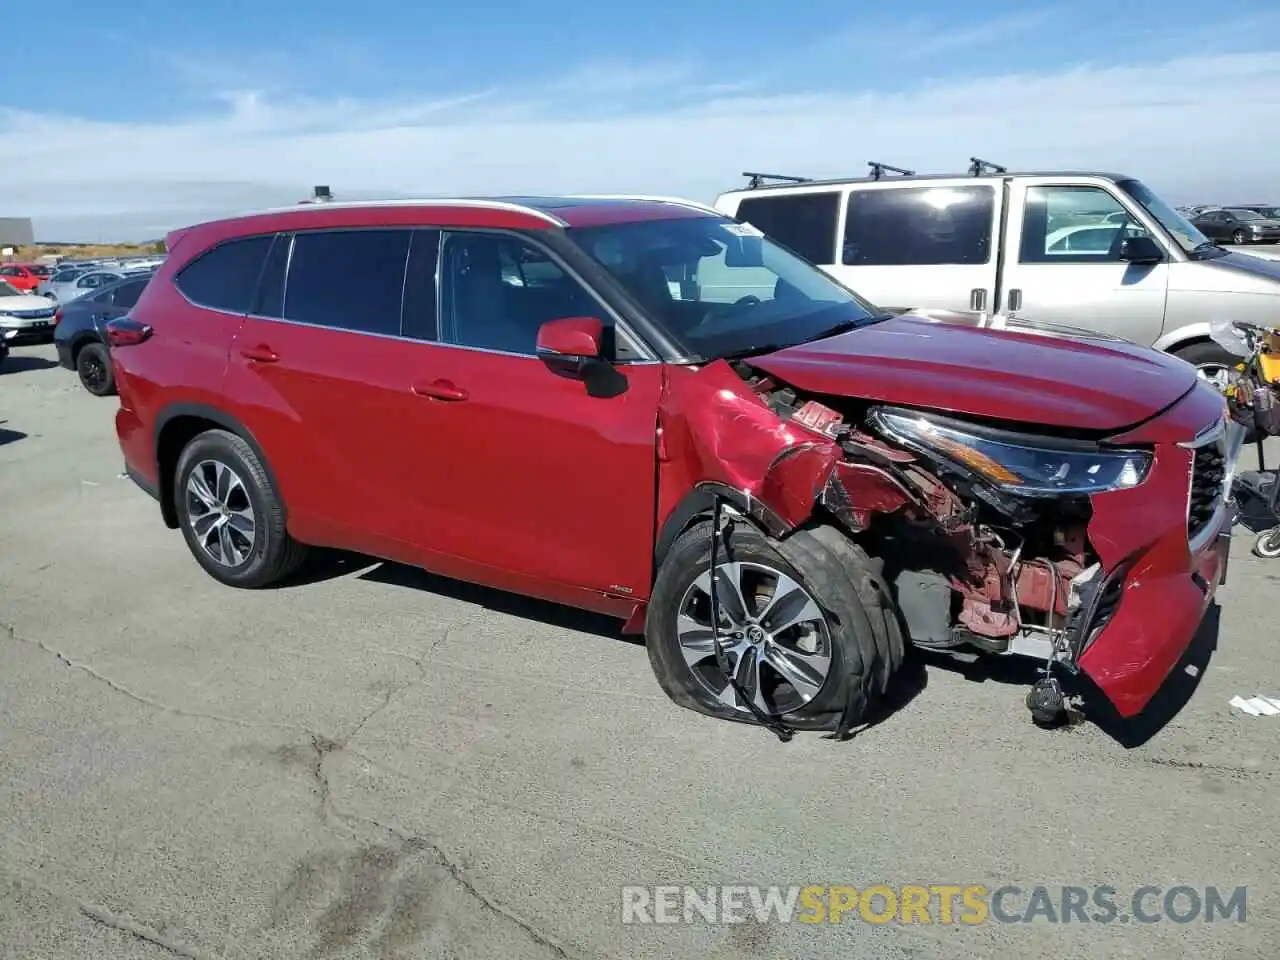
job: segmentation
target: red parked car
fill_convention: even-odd
[[[202,567],[224,584],[258,588],[289,575],[310,545],[344,548],[619,617],[628,631],[644,633],[657,680],[677,703],[712,715],[790,728],[847,730],[885,690],[908,645],[1036,657],[1052,668],[1028,701],[1046,719],[1062,708],[1061,678],[1084,673],[1124,717],[1139,713],[1186,650],[1224,575],[1233,510],[1228,491],[1239,439],[1220,395],[1181,360],[1124,342],[992,329],[885,314],[755,229],[695,203],[643,198],[510,199],[308,205],[194,226],[167,237],[168,258],[128,316],[111,322],[108,336],[121,405],[115,421],[129,474],[155,497]]]
[[[35,293],[40,284],[48,280],[52,272],[48,267],[40,264],[2,264],[0,268],[0,282],[5,282],[24,293]]]

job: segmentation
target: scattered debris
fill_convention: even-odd
[[[1272,698],[1257,696],[1247,699],[1238,695],[1230,701],[1230,705],[1252,716],[1280,716],[1280,698]]]

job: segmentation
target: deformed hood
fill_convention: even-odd
[[[1026,333],[941,322],[905,315],[844,334],[753,358],[751,364],[801,390],[937,410],[964,416],[990,418],[1065,428],[1113,431],[1138,424],[1176,402],[1196,384],[1195,367],[1168,354],[1115,339],[1078,339],[1049,332]]]

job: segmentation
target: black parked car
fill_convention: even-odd
[[[1213,240],[1237,244],[1268,242],[1280,242],[1280,219],[1272,219],[1250,209],[1239,207],[1232,207],[1207,211],[1193,218],[1192,223],[1207,237]]]
[[[77,299],[58,308],[54,338],[60,365],[76,371],[82,384],[92,395],[103,396],[115,394],[115,385],[107,347],[105,329],[106,323],[125,314],[134,306],[150,278],[148,275],[130,277],[107,286],[95,294]]]

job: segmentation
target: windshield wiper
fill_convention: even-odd
[[[891,319],[897,315],[888,313],[870,315],[854,319],[842,321],[824,330],[798,341],[796,344],[809,343],[841,334],[859,328]]]

